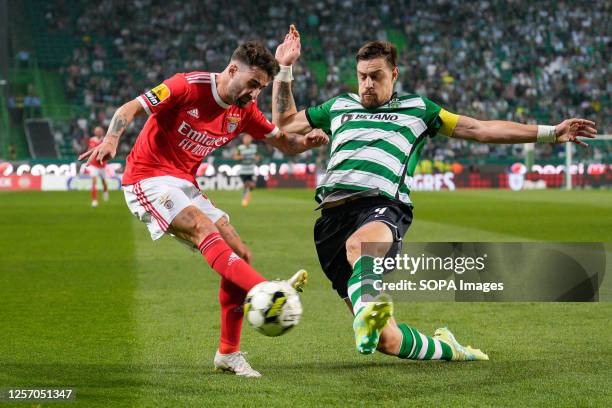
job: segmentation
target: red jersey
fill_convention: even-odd
[[[137,98],[145,110],[150,115],[127,159],[125,172],[122,179],[123,186],[133,184],[143,179],[159,176],[172,176],[188,180],[196,184],[195,174],[203,158],[229,142],[241,133],[245,132],[258,139],[274,136],[279,132],[278,128],[266,119],[255,103],[251,102],[243,108],[227,104],[219,97],[216,87],[216,74],[203,72],[178,73]]]
[[[101,144],[102,141],[98,138],[94,136],[94,137],[89,138],[88,143],[88,150],[90,150]],[[89,165],[94,167],[101,168],[105,168],[107,161],[103,161],[101,165],[100,162],[96,160],[93,160]]]

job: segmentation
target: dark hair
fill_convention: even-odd
[[[274,56],[262,43],[255,41],[250,41],[239,46],[233,53],[231,59],[237,61],[239,61],[251,67],[256,67],[262,69],[269,77],[271,79],[278,73],[280,69],[279,65]]]
[[[386,41],[375,40],[377,41],[371,41],[362,46],[357,53],[356,58],[357,62],[364,60],[370,60],[375,58],[384,57],[387,62],[394,68],[397,66],[397,50],[395,46],[391,43]]]

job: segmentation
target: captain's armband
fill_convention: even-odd
[[[442,108],[439,113],[439,117],[442,121],[442,127],[440,128],[438,133],[448,137],[451,137],[457,124],[459,119],[459,115],[449,112]]]

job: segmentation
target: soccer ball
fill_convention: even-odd
[[[285,333],[290,329],[298,324],[302,313],[302,306],[298,295],[294,288],[284,281],[267,281],[259,284],[252,288],[248,293],[245,302],[244,311],[247,321],[259,332],[267,336],[274,337],[279,336]]]

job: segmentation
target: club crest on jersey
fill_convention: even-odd
[[[162,83],[144,94],[147,99],[148,99],[152,106],[156,106],[157,105],[166,99],[170,96],[170,91],[166,84]]]
[[[227,133],[231,133],[235,132],[238,127],[241,117],[238,115],[233,115],[231,114],[226,118],[227,122],[226,129]]]
[[[170,199],[169,195],[165,195],[161,197],[160,197],[159,201],[161,205],[162,205],[167,209],[169,210],[173,208],[174,204],[172,200]]]
[[[397,109],[401,107],[401,103],[399,99],[397,98],[393,98],[389,103],[389,107],[393,109]]]

